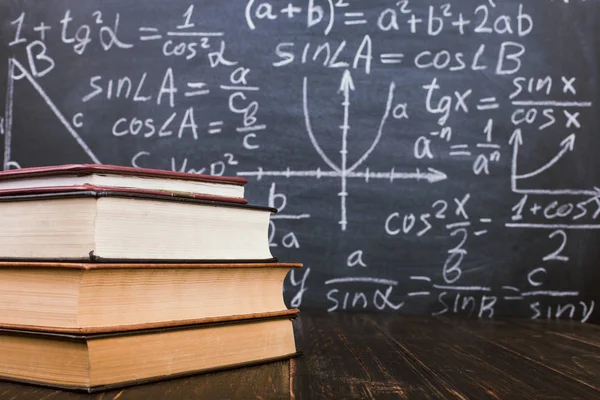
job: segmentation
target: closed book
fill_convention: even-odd
[[[46,386],[92,392],[222,369],[226,369],[289,358],[297,355],[292,322],[288,314],[276,317],[260,318],[248,321],[224,322],[123,332],[81,335],[0,329],[0,379],[31,383]]]
[[[296,310],[287,310],[283,298],[283,282],[290,269],[299,268],[302,264],[280,263],[246,264],[139,264],[20,262],[0,262],[0,327],[4,328],[72,333],[93,333],[137,330],[159,327],[188,325],[219,320],[237,320],[253,318],[257,315],[293,314]]]
[[[55,166],[35,167],[0,171],[0,196],[6,190],[22,190],[36,188],[62,188],[72,186],[100,186],[109,189],[123,188],[175,192],[223,197],[232,199],[232,201],[243,201],[246,179],[239,177],[225,177],[143,168],[95,164],[68,164]]]
[[[67,260],[85,260],[98,262],[116,260],[128,262],[141,261],[180,261],[184,260],[237,261],[274,261],[268,242],[269,216],[277,210],[272,208],[178,196],[160,196],[142,190],[126,189],[105,190],[93,187],[88,190],[79,190],[49,193],[40,193],[33,189],[33,193],[0,197],[0,259]]]

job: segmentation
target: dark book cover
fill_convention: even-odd
[[[11,189],[0,190],[0,192],[6,194],[0,197],[0,202],[66,198],[89,197],[99,198],[102,197],[122,197],[161,201],[183,202],[192,204],[251,209],[265,212],[276,213],[277,209],[271,207],[251,205],[238,201],[234,202],[228,201],[223,201],[224,197],[216,196],[194,195],[182,195],[178,192],[168,192],[142,189],[106,187],[90,185],[82,185],[80,186],[74,186],[43,188]]]
[[[22,188],[0,189],[0,200],[17,198],[15,196],[50,194],[86,192],[134,194],[153,196],[160,198],[188,198],[216,202],[227,203],[248,204],[247,200],[243,198],[229,197],[178,191],[131,188],[84,184],[82,185],[60,186],[37,187],[31,188]]]

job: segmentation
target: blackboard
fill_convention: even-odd
[[[599,5],[593,1],[488,0],[368,1],[330,0],[278,1],[247,0],[225,1],[30,1],[1,2],[0,87],[3,91],[4,168],[89,162],[246,177],[249,202],[278,207],[269,231],[272,251],[280,260],[304,262],[305,268],[288,276],[283,293],[289,306],[334,311],[388,311],[408,314],[467,315],[488,318],[504,315],[549,319],[596,320],[599,293],[600,137],[598,133]]]

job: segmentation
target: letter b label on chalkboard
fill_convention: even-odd
[[[272,183],[269,191],[268,206],[275,208],[280,212],[286,207],[287,199],[284,193],[276,193],[276,184]]]
[[[26,49],[29,66],[33,76],[36,77],[42,77],[48,73],[54,68],[55,64],[54,60],[47,55],[47,47],[43,42],[36,40],[27,45]]]

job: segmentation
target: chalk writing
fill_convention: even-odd
[[[236,0],[218,6],[175,0],[166,7],[159,0],[149,0],[142,5],[101,4],[48,1],[50,5],[0,4],[2,19],[4,112],[0,119],[4,169],[53,163],[86,162],[119,164],[201,174],[242,176],[249,179],[248,199],[278,209],[271,219],[268,240],[278,258],[305,262],[305,269],[292,271],[284,283],[287,303],[293,307],[314,307],[330,311],[372,310],[490,318],[511,312],[531,318],[593,320],[598,296],[590,292],[586,271],[597,263],[594,251],[600,224],[600,167],[594,150],[598,148],[597,71],[592,39],[600,33],[585,19],[597,14],[598,5],[588,1],[563,2],[463,0],[434,1]],[[554,27],[569,18],[559,35]]]

